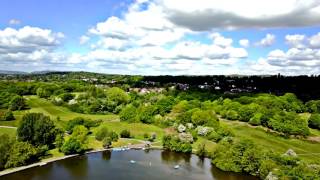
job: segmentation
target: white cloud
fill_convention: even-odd
[[[320,31],[319,33],[313,36],[309,39],[309,43],[311,47],[316,48],[320,48]]]
[[[255,44],[258,46],[260,46],[267,47],[273,45],[275,43],[275,39],[276,39],[275,35],[271,34],[267,34],[265,37]]]
[[[304,48],[305,46],[305,42],[306,38],[305,35],[297,34],[293,34],[295,35],[286,35],[285,37],[286,43],[292,47],[300,48]]]
[[[250,41],[247,39],[242,39],[238,41],[240,42],[239,43],[241,46],[246,48],[250,46]]]
[[[9,22],[10,25],[18,25],[22,22],[20,20],[16,19],[11,19]]]
[[[83,45],[87,43],[87,42],[91,39],[87,36],[84,35],[80,37],[79,40],[80,45]]]
[[[260,29],[269,28],[296,27],[314,26],[320,24],[320,2],[317,0],[264,0],[243,0],[239,1],[231,0],[187,0],[189,1],[181,0],[157,0],[158,4],[165,10],[168,19],[175,24],[184,27],[197,31],[201,31],[215,29],[228,29],[230,30],[244,28],[256,28]]]

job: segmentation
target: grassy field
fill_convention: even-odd
[[[308,161],[320,161],[320,143],[314,143],[309,141],[298,139],[289,139],[271,134],[266,132],[261,128],[253,128],[245,124],[243,124],[233,123],[232,121],[227,123],[225,122],[221,122],[227,124],[235,133],[236,137],[241,137],[253,140],[256,143],[267,149],[275,151],[275,152],[284,153],[289,149],[293,149],[299,156],[300,157]]]
[[[14,115],[16,119],[17,120],[5,122],[1,120],[0,125],[9,126],[18,126],[19,121],[21,120],[23,115],[28,112],[33,112],[42,113],[50,117],[55,120],[58,117],[60,117],[61,121],[67,121],[72,119],[76,117],[81,117],[88,118],[93,120],[114,121],[119,121],[119,119],[117,115],[101,115],[83,114],[70,111],[68,108],[60,106],[56,106],[49,101],[44,99],[39,98],[36,96],[26,96],[25,98],[27,99],[27,103],[30,108],[29,110],[20,111],[16,111],[15,110]]]
[[[150,135],[152,134],[150,133],[156,133],[157,139],[157,140],[161,140],[164,134],[164,130],[156,126],[152,125],[145,124],[139,123],[135,123],[117,122],[104,122],[103,124],[107,126],[109,130],[112,130],[118,133],[119,135],[122,130],[126,129],[130,131],[131,135],[133,135],[135,139],[139,139],[143,140],[144,138],[144,134],[147,133]],[[94,128],[93,131],[94,133],[97,128]]]
[[[12,128],[4,128],[0,127],[0,135],[4,134],[8,134],[9,136],[14,137],[16,136],[16,129]]]

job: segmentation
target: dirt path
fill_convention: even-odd
[[[17,127],[11,126],[0,126],[0,128],[6,128],[17,129]]]

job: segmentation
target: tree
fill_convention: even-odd
[[[168,97],[164,97],[160,99],[156,102],[156,106],[158,110],[160,115],[165,115],[165,114],[170,112],[174,104],[174,98],[171,96],[166,96]]]
[[[205,142],[204,144],[203,142],[199,144],[197,149],[196,154],[201,157],[203,157],[207,155],[207,152],[205,146]]]
[[[197,111],[193,112],[191,119],[192,119],[193,124],[200,126],[206,125],[209,126],[216,128],[218,128],[219,124],[219,121],[217,117],[214,113],[213,111],[209,110],[195,110]]]
[[[35,146],[42,145],[47,145],[50,147],[55,140],[56,134],[56,130],[55,126],[53,122],[49,117],[44,115],[41,113],[28,113],[23,116],[22,120],[19,125],[17,131],[18,139],[22,141],[28,142]]]
[[[69,102],[68,101],[73,99],[75,96],[73,94],[69,93],[64,93],[58,96],[65,102]]]
[[[13,111],[18,110],[22,110],[26,108],[26,106],[25,99],[21,96],[18,95],[14,96],[10,102],[10,104],[9,109]]]
[[[113,87],[109,89],[106,92],[107,96],[107,100],[113,102],[117,105],[121,104],[125,104],[129,102],[130,98],[129,96],[126,92],[121,89],[117,87]]]
[[[146,105],[141,105],[143,106],[140,106],[139,110],[138,119],[143,123],[150,124],[154,122],[154,116],[156,112],[156,108],[154,106],[150,105],[144,106]]]
[[[309,127],[319,129],[320,131],[320,114],[316,114],[318,113],[314,114],[311,114],[311,115],[308,121]]]
[[[274,115],[272,119],[270,120],[268,125],[273,129],[277,131],[282,132],[287,135],[301,135],[306,136],[310,134],[310,132],[308,126],[308,122],[304,119],[303,119],[298,115],[294,112],[279,112],[278,114]]]
[[[122,109],[119,115],[120,116],[120,120],[123,121],[132,122],[136,122],[137,120],[137,108],[134,106],[130,104],[128,105]]]
[[[40,87],[39,87],[36,92],[37,96],[39,96],[41,98],[47,98],[51,96],[51,92],[48,90],[46,89],[48,88]]]
[[[71,154],[82,153],[86,150],[85,149],[81,142],[79,142],[81,141],[75,138],[76,137],[72,137],[70,138],[65,142],[61,148],[61,150],[64,154],[68,155]]]
[[[82,125],[79,125],[74,127],[73,132],[68,140],[64,142],[64,143],[61,148],[61,150],[64,154],[69,155],[67,154],[83,153],[87,148],[87,137],[88,131],[86,127]]]
[[[26,142],[15,142],[11,149],[10,155],[7,162],[5,166],[5,168],[9,168],[14,167],[26,165],[34,162],[38,160],[37,151],[37,149],[35,148],[30,144]]]

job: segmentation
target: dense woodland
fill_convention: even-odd
[[[170,76],[131,76],[109,75],[82,72],[76,73],[67,73],[30,74],[24,75],[2,75],[0,85],[0,106],[1,110],[0,121],[11,121],[15,119],[13,112],[30,109],[27,102],[30,96],[36,96],[54,104],[82,114],[115,114],[119,116],[121,122],[150,124],[165,129],[175,129],[161,138],[164,149],[186,153],[194,152],[203,157],[210,157],[214,165],[223,170],[246,173],[264,178],[274,176],[284,179],[315,179],[320,177],[320,165],[315,162],[307,162],[297,156],[292,150],[282,154],[262,148],[255,141],[237,137],[230,127],[226,125],[221,121],[237,121],[246,123],[254,128],[260,127],[275,136],[279,136],[283,138],[304,139],[311,135],[310,129],[320,129],[320,88],[316,88],[320,78],[315,76],[311,77],[303,76],[296,77],[272,76],[259,77],[217,76],[205,76],[201,77],[185,76],[174,77]],[[11,138],[6,135],[0,135],[0,169],[15,167],[38,161],[47,156],[48,150],[56,148],[61,152],[65,154],[83,153],[90,149],[88,142],[88,134],[94,133],[95,139],[102,142],[104,148],[108,148],[120,138],[133,138],[129,129],[118,133],[103,125],[103,120],[94,120],[78,117],[65,122],[58,119],[53,119],[41,113],[25,113],[22,118],[17,129],[17,138]],[[208,152],[205,143],[200,143],[195,150],[192,145],[200,138],[208,140],[216,144],[214,151]],[[145,139],[151,142],[158,138],[158,134],[145,134]],[[305,114],[311,114],[306,119]]]

